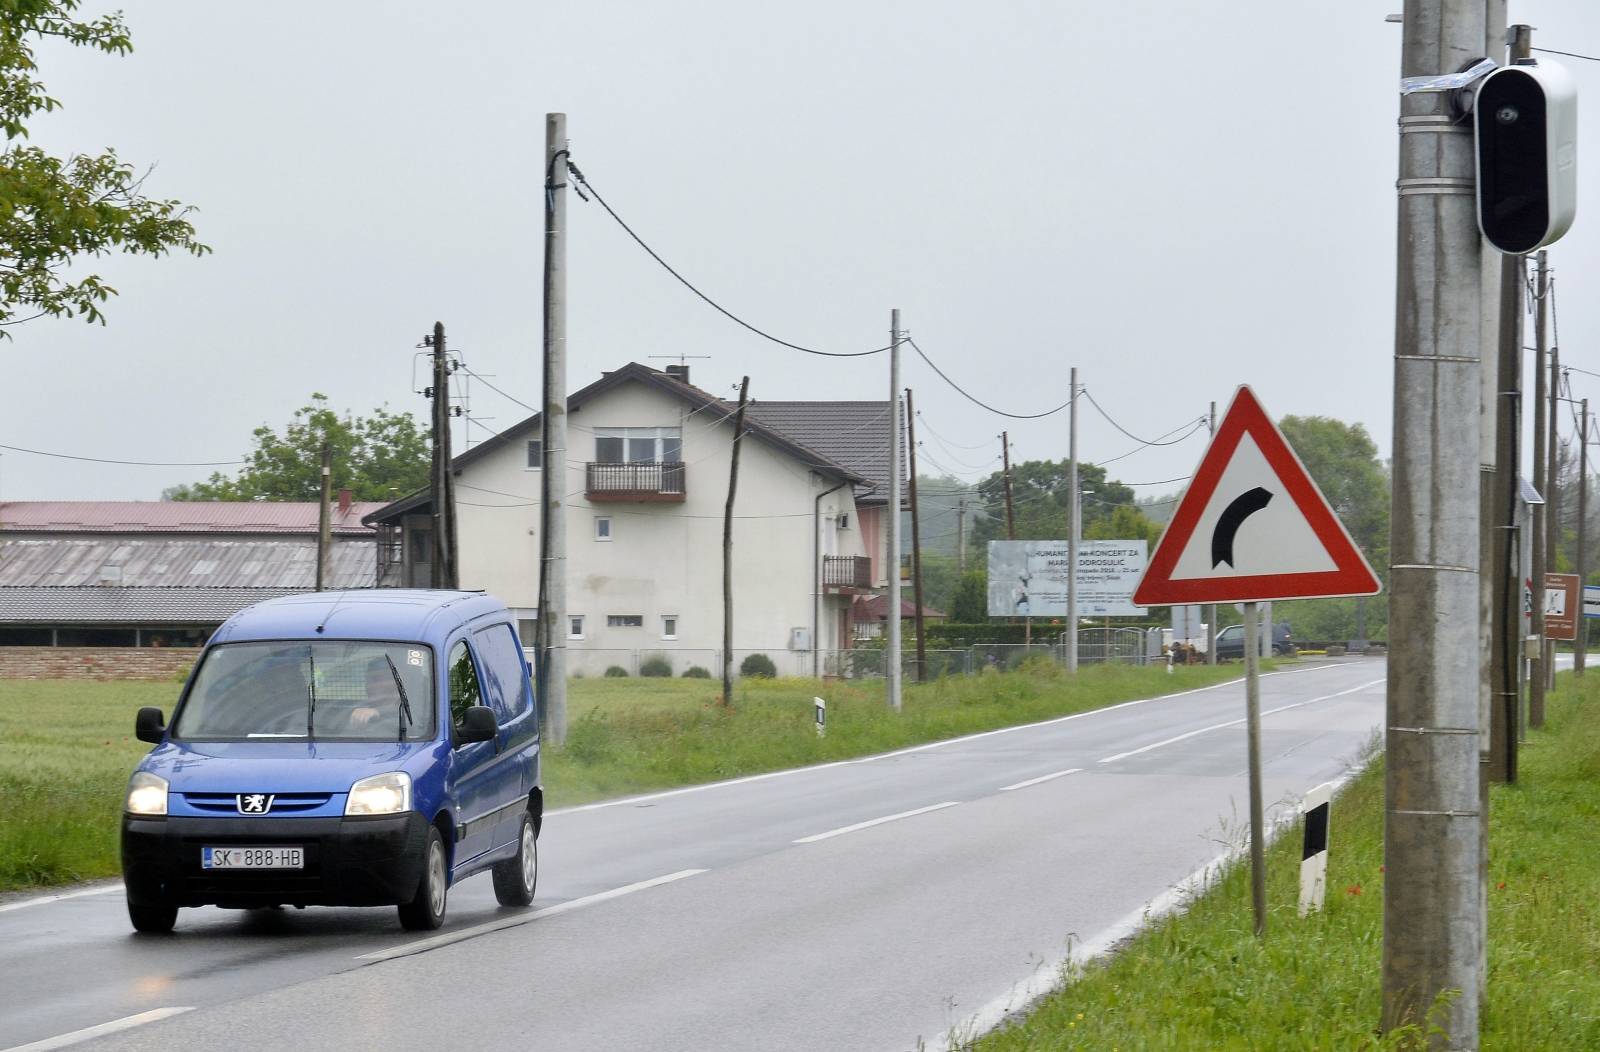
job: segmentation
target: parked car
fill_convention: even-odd
[[[503,604],[481,592],[384,590],[303,594],[261,602],[234,615],[211,637],[182,691],[169,725],[156,707],[138,711],[135,734],[155,746],[130,779],[122,823],[122,863],[130,921],[141,932],[169,932],[181,907],[396,906],[403,927],[430,930],[442,924],[449,887],[476,873],[491,870],[496,897],[503,905],[528,906],[534,898],[542,807],[537,706],[513,620]]]
[[[1242,660],[1244,653],[1244,627],[1241,623],[1219,629],[1216,639],[1217,660]],[[1288,656],[1296,653],[1289,622],[1284,622],[1273,625],[1272,653],[1276,656]]]

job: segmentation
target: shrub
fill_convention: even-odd
[[[711,679],[711,673],[705,668],[698,666],[691,666],[682,673],[682,678],[707,679]]]
[[[627,678],[629,675],[628,671],[622,667],[617,665],[612,665],[607,668],[604,673],[604,678]]]
[[[670,660],[664,656],[654,655],[642,661],[639,668],[639,674],[644,677],[669,677],[673,674]]]
[[[741,676],[759,678],[775,678],[777,673],[775,664],[769,657],[761,653],[752,653],[741,662],[740,669]]]

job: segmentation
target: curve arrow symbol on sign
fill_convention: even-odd
[[[1267,507],[1274,494],[1262,487],[1255,487],[1233,500],[1218,519],[1211,542],[1212,568],[1225,561],[1231,568],[1235,567],[1233,550],[1234,540],[1238,529],[1250,515]]]

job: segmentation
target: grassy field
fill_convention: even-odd
[[[711,680],[587,678],[573,681],[569,699],[570,734],[565,748],[546,750],[544,769],[548,806],[555,807],[631,792],[669,787],[853,756],[1059,715],[1235,678],[1238,668],[1180,668],[1170,677],[1160,669],[1088,667],[1075,684],[1051,665],[1027,671],[907,686],[901,715],[886,711],[881,683],[850,684],[795,680],[741,680],[731,711],[714,703],[719,688]],[[149,747],[132,737],[133,714],[141,705],[159,706],[170,715],[179,687],[170,683],[47,681],[6,681],[0,704],[0,891],[117,874],[117,815],[128,774]],[[819,741],[812,728],[812,695],[829,701],[828,736]]]
[[[1263,1049],[1369,1050],[1419,1047],[1418,1033],[1375,1034],[1381,1001],[1379,974],[1382,944],[1382,768],[1380,759],[1336,801],[1332,810],[1327,909],[1304,920],[1296,917],[1299,835],[1286,836],[1269,854],[1270,931],[1263,942],[1251,935],[1248,867],[1238,867],[1184,914],[1157,921],[1112,959],[1089,965],[1070,986],[1048,998],[1025,1019],[976,1043],[979,1052],[1051,1049],[1202,1050]],[[1547,724],[1524,750],[1520,784],[1492,788],[1488,994],[1483,1015],[1482,1049],[1509,1051],[1600,1049],[1600,851],[1594,846],[1600,823],[1600,724],[1592,716],[1600,700],[1600,675],[1578,682],[1565,672],[1549,704]]]

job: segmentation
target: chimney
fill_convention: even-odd
[[[353,496],[351,490],[347,488],[341,488],[338,493],[338,509],[341,517],[346,516],[349,512],[352,504]]]
[[[690,384],[690,372],[689,367],[685,364],[679,364],[675,365],[666,365],[664,372],[685,384]]]

